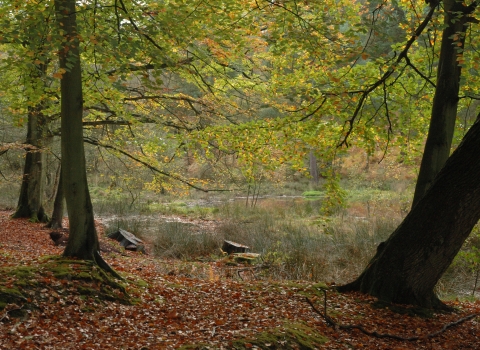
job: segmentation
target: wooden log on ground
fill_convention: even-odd
[[[242,244],[226,240],[225,239],[221,250],[229,255],[233,253],[244,253],[248,251],[251,248],[247,246]]]
[[[140,251],[145,253],[143,241],[134,235],[134,234],[127,231],[119,228],[118,230],[107,235],[109,238],[117,240],[121,246],[125,247],[125,249],[135,251]]]

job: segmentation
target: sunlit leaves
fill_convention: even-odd
[[[119,0],[112,3],[104,0],[78,2],[78,37],[82,54],[85,101],[85,121],[117,124],[110,126],[90,124],[87,134],[126,149],[144,160],[181,174],[181,162],[159,160],[183,158],[187,148],[198,162],[212,162],[220,167],[222,158],[234,157],[246,178],[273,173],[278,167],[289,166],[301,170],[305,168],[305,156],[311,149],[326,159],[331,159],[364,92],[387,71],[394,71],[383,87],[372,92],[362,105],[349,140],[350,144],[365,147],[369,152],[376,147],[399,146],[410,160],[419,153],[426,129],[436,67],[441,16],[436,16],[408,54],[410,65],[403,62],[394,65],[396,55],[421,20],[424,4],[404,0],[397,3],[348,1],[299,2],[295,1],[195,1],[173,0],[167,2]],[[2,56],[0,62],[4,77],[1,88],[7,108],[20,120],[31,106],[42,105],[45,115],[58,115],[58,86],[64,72],[55,66],[57,52],[69,47],[54,23],[51,2],[7,1],[2,9]],[[465,95],[478,97],[478,58],[475,40],[471,39],[459,50],[459,61],[470,74],[462,83]],[[462,98],[465,117],[473,104]],[[471,120],[469,115],[462,124],[462,131]],[[431,80],[426,81],[415,69]]]

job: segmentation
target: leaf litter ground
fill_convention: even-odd
[[[104,280],[95,274],[95,267],[78,261],[65,261],[59,258],[64,248],[55,246],[49,237],[50,229],[23,219],[10,219],[11,212],[0,211],[0,304],[0,349],[174,349],[178,348],[193,349],[470,349],[477,349],[480,338],[480,325],[477,316],[454,325],[458,320],[480,312],[480,302],[447,302],[457,311],[449,314],[439,313],[428,318],[392,311],[393,307],[376,308],[376,299],[357,293],[340,294],[331,290],[327,291],[327,315],[336,322],[336,327],[331,326],[320,314],[325,312],[324,295],[319,285],[300,281],[290,282],[239,279],[222,260],[192,264],[187,273],[182,271],[178,261],[167,261],[134,252],[122,251],[117,243],[101,238],[105,259],[125,278],[124,287]],[[368,335],[357,329],[344,329],[338,325],[358,325],[368,331],[408,338],[419,338],[414,341],[405,341]],[[427,337],[437,332],[437,336]]]

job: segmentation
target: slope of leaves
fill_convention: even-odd
[[[81,262],[64,263],[69,269],[67,274],[58,273],[61,259],[50,256],[62,254],[62,248],[55,246],[49,237],[49,230],[23,219],[10,219],[11,212],[2,211],[0,215],[0,296],[17,291],[16,298],[4,299],[0,316],[0,349],[171,349],[178,348],[201,349],[246,349],[251,348],[274,349],[335,349],[356,348],[379,349],[474,349],[477,345],[480,328],[477,317],[447,328],[435,337],[427,336],[468,315],[480,312],[480,303],[454,302],[448,303],[458,311],[450,314],[439,314],[426,318],[392,311],[393,307],[375,308],[375,300],[360,294],[339,294],[331,290],[327,291],[327,314],[339,325],[360,325],[368,331],[421,339],[413,341],[403,341],[366,335],[359,330],[331,327],[317,311],[325,312],[321,286],[305,282],[280,283],[273,281],[237,280],[235,274],[226,279],[222,270],[227,268],[222,261],[198,263],[196,272],[183,273],[175,268],[175,262],[162,260],[132,252],[120,252],[118,247],[105,254],[105,259],[125,277],[126,290],[110,288],[119,298],[100,296],[106,285],[91,277],[91,268],[80,268]],[[124,291],[137,303],[124,303]],[[162,274],[166,265],[172,265],[172,273]],[[314,310],[306,300],[306,296],[315,306]],[[85,278],[79,279],[75,269]],[[104,246],[112,243],[103,241]]]

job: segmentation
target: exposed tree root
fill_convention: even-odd
[[[99,253],[98,251],[94,253],[94,260],[97,265],[103,270],[111,275],[115,278],[120,279],[118,280],[123,280],[123,278],[107,263]]]
[[[418,299],[415,295],[411,294],[409,298],[404,298],[404,300],[386,300],[386,302],[391,302],[399,304],[409,304],[423,308],[427,308],[432,309],[437,311],[448,312],[453,312],[454,308],[451,307],[444,303],[437,297],[433,291],[429,292],[431,293]],[[382,300],[382,295],[378,295],[373,291],[367,288],[362,284],[366,278],[366,271],[364,271],[357,279],[347,284],[335,287],[336,290],[341,293],[350,292],[359,292],[371,295],[371,296],[376,297]],[[375,257],[371,260],[374,261]]]

